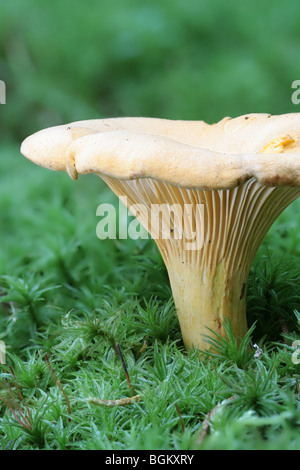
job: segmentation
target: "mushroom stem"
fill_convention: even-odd
[[[300,195],[300,188],[286,187],[273,187],[262,185],[253,178],[234,189],[209,191],[182,188],[152,179],[121,180],[98,174],[119,197],[125,197],[129,209],[136,204],[142,205],[147,209],[134,214],[153,237],[160,251],[166,266],[184,342],[187,348],[209,349],[209,345],[203,336],[211,336],[209,329],[224,337],[224,320],[229,319],[237,341],[241,340],[247,332],[246,307],[246,288],[249,271],[257,251],[270,227],[284,209]],[[163,230],[158,230],[153,217],[153,206],[165,207],[162,213],[162,221],[170,218],[170,237],[162,236]],[[185,207],[192,207],[192,220],[184,218],[179,222],[178,207],[184,215]],[[175,236],[178,226],[182,227],[182,237]],[[198,242],[191,246],[192,233]]]
[[[222,260],[209,272],[202,268],[196,267],[192,269],[184,263],[174,263],[168,268],[170,282],[184,343],[187,348],[196,348],[202,350],[208,349],[209,345],[203,336],[211,336],[211,330],[223,337],[225,336],[224,323],[226,318],[230,320],[233,332],[237,341],[243,338],[247,331],[246,310],[246,289],[247,275],[244,271],[232,272]]]

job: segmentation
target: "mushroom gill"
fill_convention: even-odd
[[[99,175],[122,201],[126,201],[129,209],[143,205],[147,209],[134,214],[155,240],[166,266],[184,342],[187,348],[207,349],[204,335],[210,335],[209,329],[216,332],[221,336],[225,336],[224,323],[226,318],[230,320],[235,338],[240,339],[247,333],[246,306],[246,288],[249,271],[257,251],[270,227],[284,209],[300,195],[300,189],[291,187],[271,187],[262,185],[252,178],[240,186],[226,190],[202,190],[183,188],[152,179],[121,180],[106,176]],[[153,224],[153,205],[162,209],[159,215],[161,219],[158,232],[158,224]],[[192,208],[189,217],[184,217],[187,206]],[[182,221],[177,238],[175,224]],[[162,227],[170,228],[170,233],[162,234]],[[171,220],[168,226],[168,216]]]

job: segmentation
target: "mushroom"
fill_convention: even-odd
[[[67,171],[74,180],[81,174],[94,173],[103,179],[116,195],[126,202],[129,208],[138,204],[147,209],[134,214],[155,239],[167,269],[184,342],[187,348],[207,349],[208,345],[204,337],[211,330],[224,337],[225,318],[230,321],[235,336],[239,341],[247,331],[246,308],[246,288],[249,271],[258,249],[270,227],[283,210],[300,195],[300,112],[280,115],[250,114],[231,119],[227,117],[212,125],[199,121],[177,121],[149,118],[117,118],[81,121],[42,130],[26,139],[21,146],[22,154],[37,164],[55,170]],[[156,217],[170,218],[170,231],[163,235]],[[154,207],[165,207],[161,213],[151,218]],[[185,207],[190,209],[186,216]]]

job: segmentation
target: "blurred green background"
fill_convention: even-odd
[[[299,111],[291,101],[291,83],[300,78],[299,63],[299,33],[300,1],[264,0],[239,1],[235,0],[153,0],[149,1],[129,0],[88,0],[84,2],[76,0],[0,0],[0,79],[5,81],[7,86],[7,104],[0,107],[1,140],[12,139],[19,141],[29,134],[41,128],[71,121],[99,117],[126,116],[151,116],[175,119],[203,119],[209,122],[215,122],[223,117],[255,112],[282,113]]]

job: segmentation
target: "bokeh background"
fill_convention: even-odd
[[[300,5],[297,0],[253,0],[249,1],[227,0],[153,0],[149,1],[129,0],[88,0],[84,2],[77,0],[0,0],[0,78],[7,83],[7,105],[0,108],[1,141],[8,138],[19,140],[40,128],[71,121],[99,117],[126,116],[151,116],[175,119],[203,119],[209,122],[215,122],[223,117],[255,112],[282,113],[299,111],[291,101],[291,82],[300,78],[299,65],[299,33]]]

